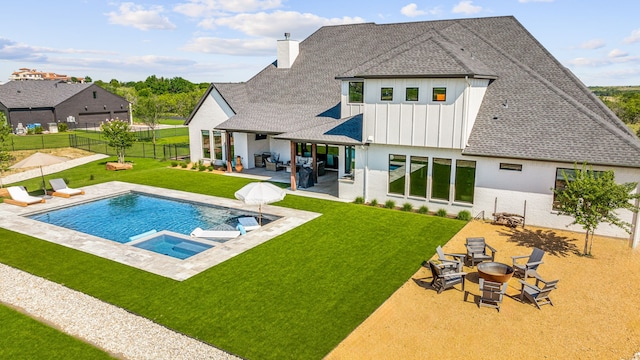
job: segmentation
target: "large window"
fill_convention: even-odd
[[[406,155],[398,155],[390,154],[389,157],[388,173],[389,177],[389,187],[388,192],[391,194],[405,195],[406,162]]]
[[[461,160],[457,160],[456,163],[455,188],[455,192],[454,201],[473,203],[475,183],[476,163],[475,161]]]
[[[349,82],[349,103],[363,103],[363,92],[364,86],[363,88],[364,83],[362,82]]]
[[[409,195],[422,198],[426,198],[427,194],[427,182],[428,158],[424,157],[410,156],[410,176]]]
[[[211,146],[210,141],[210,132],[207,130],[203,130],[201,131],[202,137],[202,144],[203,152],[202,156],[206,159],[210,159],[211,158],[210,147]]]
[[[214,145],[214,158],[212,159],[219,160],[223,160],[222,153],[223,153],[222,140],[222,133],[219,131],[214,131],[213,136],[214,142],[213,147]]]
[[[434,199],[449,200],[450,187],[451,169],[451,159],[434,158],[433,161],[432,180],[432,184],[431,197]]]

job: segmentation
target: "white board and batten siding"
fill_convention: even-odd
[[[380,144],[456,149],[464,149],[488,84],[488,80],[464,79],[366,79],[364,87],[364,139],[373,139],[373,143]],[[447,88],[446,101],[432,101],[433,88]],[[418,101],[406,101],[406,88],[418,87]],[[384,101],[380,100],[381,88],[393,88],[393,101]]]
[[[234,115],[233,111],[215,89],[212,89],[201,105],[189,124],[190,152],[192,162],[196,162],[202,159],[203,154],[202,141],[202,130],[210,131],[210,148],[213,149],[213,134],[211,133],[216,126],[225,121]],[[223,144],[226,141],[223,135]]]

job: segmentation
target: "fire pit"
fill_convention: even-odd
[[[503,283],[508,282],[511,278],[514,272],[513,267],[507,265],[502,263],[494,262],[485,262],[477,265],[478,272],[480,277],[487,281],[490,281]]]

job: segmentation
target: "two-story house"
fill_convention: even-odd
[[[617,182],[638,182],[640,178],[640,141],[588,88],[557,60],[512,16],[377,25],[373,23],[323,27],[300,43],[287,37],[277,43],[277,60],[245,83],[213,83],[188,120],[192,161],[226,161],[230,172],[233,158],[240,156],[244,166],[253,167],[261,160],[256,154],[267,152],[277,153],[281,162],[309,162],[317,175],[319,163],[338,171],[338,196],[342,199],[393,200],[398,204],[411,203],[414,207],[427,206],[430,210],[444,209],[453,214],[465,209],[489,218],[495,211],[526,215],[526,223],[555,228],[565,228],[572,220],[555,212],[553,189],[564,184],[563,171],[571,171],[575,164],[588,163],[595,170],[614,170]],[[629,235],[615,227],[601,226],[597,233],[621,237]],[[625,220],[635,225],[638,217],[630,212],[622,214]],[[638,243],[639,234],[636,226],[630,239],[633,245]],[[291,171],[291,188],[296,190],[296,171]]]

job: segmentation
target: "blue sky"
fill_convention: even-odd
[[[607,2],[588,0],[373,0],[226,0],[130,1],[68,0],[60,1],[22,0],[4,2],[0,24],[0,82],[6,82],[12,72],[24,67],[74,76],[90,76],[95,80],[140,81],[151,75],[170,77],[180,76],[193,82],[209,82],[246,81],[275,59],[276,40],[283,38],[283,32],[290,32],[293,39],[302,40],[321,26],[361,22],[390,23],[461,18],[511,15],[516,17],[548,51],[587,85],[640,85],[640,1]]]

